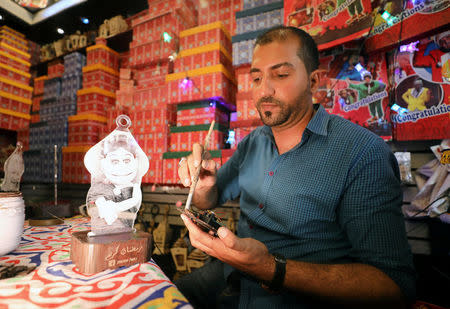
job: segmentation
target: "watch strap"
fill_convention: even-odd
[[[273,254],[275,261],[275,271],[274,276],[270,283],[268,285],[269,289],[273,291],[280,291],[283,286],[284,281],[286,272],[286,259],[283,255],[276,253]]]

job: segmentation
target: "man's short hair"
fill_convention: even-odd
[[[306,68],[308,74],[319,68],[319,53],[316,44],[311,36],[306,32],[298,28],[279,25],[269,29],[258,37],[255,43],[254,48],[259,45],[265,45],[276,41],[281,42],[288,40],[291,37],[297,37],[300,42],[297,52],[298,57],[302,60]]]
[[[423,85],[423,81],[421,79],[417,79],[414,81],[414,85]]]

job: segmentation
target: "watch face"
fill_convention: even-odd
[[[277,253],[274,253],[273,255],[275,259],[276,262],[282,263],[286,263],[286,258],[283,256]]]

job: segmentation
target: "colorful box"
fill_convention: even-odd
[[[153,159],[150,158],[152,156],[149,156],[149,168],[148,172],[146,173],[142,179],[142,183],[153,184],[158,184],[162,183],[163,167],[163,160]]]
[[[133,125],[133,133],[137,133],[162,132],[167,134],[169,131],[169,127],[174,125],[176,121],[176,114],[174,106],[168,106],[161,108],[154,108],[141,110],[137,110],[130,113],[131,118]]]
[[[123,90],[120,90],[116,91],[116,104],[121,107],[130,107],[134,105],[134,90],[128,90],[130,91]]]
[[[68,75],[81,74],[82,70],[82,69],[85,65],[86,61],[86,56],[82,54],[77,52],[74,52],[64,56],[64,75]]]
[[[103,89],[107,91],[114,92],[119,88],[119,72],[101,64],[94,65],[86,66],[82,69],[83,73],[83,88],[97,87]]]
[[[29,61],[24,60],[16,56],[5,51],[0,50],[0,63],[7,65],[25,73],[29,72],[30,68],[31,65]]]
[[[279,1],[257,7],[237,12],[236,13],[236,34],[241,34],[256,31],[273,27],[279,25],[283,25],[284,12],[283,11],[283,1]]]
[[[255,119],[260,119],[259,114],[252,99],[237,99],[236,102],[237,117],[237,121]],[[239,92],[238,95],[239,97]]]
[[[6,78],[25,85],[29,85],[30,80],[31,76],[29,73],[21,71],[15,68],[5,64],[1,63],[0,64],[0,77]]]
[[[181,158],[189,155],[191,151],[183,151],[179,152],[167,152],[163,154],[163,170],[162,183],[167,184],[180,184],[178,173],[178,163]],[[221,160],[222,154],[221,150],[210,150],[209,152],[211,155],[211,159],[215,161],[218,169],[222,164]]]
[[[23,147],[24,152],[25,151],[29,150],[29,135],[30,131],[29,128],[25,128],[17,130],[17,141],[22,143]]]
[[[227,30],[231,35],[235,35],[236,26],[235,17],[235,13],[242,9],[242,0],[210,0],[207,5],[199,7],[199,17],[198,24],[201,25],[209,24],[217,21],[221,21],[224,25]]]
[[[13,111],[1,108],[0,109],[0,128],[8,130],[13,130],[15,131],[26,127],[30,125],[29,124],[31,117],[29,114],[20,113]]]
[[[27,115],[29,116],[30,111],[32,102],[31,99],[25,98],[0,90],[0,107],[3,109],[8,110],[15,113],[19,113],[20,114],[15,114],[15,116],[20,117],[21,114]]]
[[[218,21],[216,22],[199,26],[185,30],[180,32],[180,48],[182,51],[197,48],[206,45],[217,43],[221,46],[230,54],[232,53],[231,46],[231,37],[229,32],[224,26],[222,22]]]
[[[135,70],[134,74],[134,78],[136,81],[138,88],[146,88],[157,87],[165,84],[165,77],[169,72],[169,67],[173,67],[171,62],[169,66],[169,60],[167,59],[149,65],[145,67]]]
[[[100,141],[100,132],[106,127],[107,121],[106,117],[102,117],[95,114],[81,114],[77,115],[71,116],[68,119],[69,124],[68,137],[68,146],[79,146],[94,145]]]
[[[101,44],[97,44],[86,48],[87,55],[86,58],[86,65],[89,66],[97,64],[101,64],[110,68],[116,71],[120,70],[119,69],[119,62],[120,54],[105,45]]]
[[[245,92],[250,92],[252,89],[252,79],[250,73],[250,64],[244,64],[237,67],[235,69],[235,74],[238,86],[237,85],[237,89],[238,93]]]
[[[48,65],[47,74],[49,79],[55,78],[56,77],[60,77],[63,75],[64,71],[64,64],[62,63],[54,63]]]
[[[61,93],[61,80],[60,76],[55,78],[49,79],[45,79],[44,82],[44,88],[43,99],[51,99],[59,97]]]
[[[193,103],[178,104],[177,107],[176,126],[187,126],[209,124],[214,120],[218,123],[228,126],[230,118],[230,111],[223,105],[219,102],[204,100],[206,101],[191,102]]]
[[[230,143],[232,149],[236,149],[238,144],[252,131],[263,124],[261,120],[259,119],[248,119],[250,120],[245,120],[230,122],[230,127],[234,132],[234,143]]]
[[[107,111],[106,115],[107,123],[106,132],[111,132],[117,128],[117,125],[116,120],[119,115],[126,115],[130,117],[129,109],[126,107],[114,106],[116,107],[109,108]],[[132,125],[131,123],[132,129],[135,125],[132,121]]]
[[[2,42],[0,42],[0,51],[2,51],[12,55],[22,60],[29,62],[31,56],[30,54],[19,49],[11,45],[4,41]]]
[[[234,71],[233,70],[232,59],[231,54],[226,51],[225,48],[218,43],[214,43],[187,50],[183,50],[179,53],[179,57],[175,61],[174,73],[177,73],[192,70],[198,69],[204,67],[208,67],[221,64],[230,72]]]
[[[176,39],[173,39],[169,42],[165,42],[160,39],[142,44],[138,44],[135,42],[130,42],[130,65],[133,67],[139,67],[156,64],[161,61],[167,61],[170,55],[171,55],[177,51],[177,46]]]
[[[0,77],[0,90],[25,99],[31,99],[33,88],[29,86],[17,82],[13,80],[2,77]]]
[[[40,103],[42,99],[42,98],[41,94],[40,96],[33,96],[32,103],[32,111],[34,112],[38,112],[40,109]]]
[[[34,79],[34,95],[40,95],[44,93],[44,90],[45,80],[49,79],[47,78],[49,77],[45,75],[45,76],[38,77]]]
[[[205,139],[209,129],[210,125],[209,124],[199,125],[177,127],[170,127],[170,151],[174,152],[181,151],[187,151],[191,150],[194,143],[202,143]],[[228,128],[220,124],[216,123],[213,129],[210,140],[210,149],[219,149],[224,148],[226,138],[228,135]]]
[[[37,123],[41,121],[39,111],[35,111],[37,112],[31,112],[31,118],[30,122],[33,123]]]
[[[108,108],[115,106],[116,94],[97,87],[91,87],[89,88],[84,88],[78,91],[77,94],[78,99],[77,102],[77,114],[88,113],[93,113],[104,117]]]
[[[235,101],[236,85],[233,74],[232,76],[222,64],[213,66],[179,73],[170,74],[166,76],[166,80],[168,89],[168,104],[176,104],[184,102],[197,101],[210,98],[214,98],[225,101],[226,103],[231,104]]]
[[[62,181],[65,183],[74,183],[87,184],[91,182],[90,174],[85,167],[84,162],[84,157],[86,153],[90,148],[90,146],[69,146],[65,147],[62,147]]]
[[[149,109],[158,108],[163,106],[167,106],[168,102],[167,93],[168,89],[166,84],[158,87],[154,87],[146,89],[137,89],[134,91],[133,104],[136,109]]]

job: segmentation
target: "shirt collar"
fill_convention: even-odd
[[[306,129],[313,133],[320,135],[326,136],[327,134],[327,129],[330,116],[325,110],[323,106],[320,104],[314,104],[313,107],[316,112],[315,114],[310,121],[307,126]],[[270,127],[264,125],[262,131],[265,134],[271,137],[273,137],[272,131]]]

